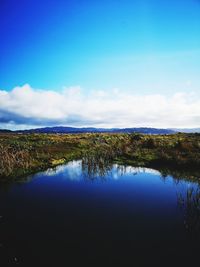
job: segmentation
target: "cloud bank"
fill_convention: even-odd
[[[110,91],[92,91],[87,94],[83,93],[80,87],[65,88],[61,92],[46,90],[35,89],[27,84],[26,85],[14,88],[10,91],[0,90],[0,128],[7,128],[16,129],[46,126],[64,125],[80,127],[88,126],[101,127],[157,127],[168,128],[173,127],[177,128],[181,127],[185,128],[200,127],[200,99],[194,94],[179,93],[169,96],[158,94],[146,95],[142,95],[124,92],[120,90],[114,89]]]

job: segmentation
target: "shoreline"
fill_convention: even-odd
[[[97,133],[93,134],[65,134],[61,135],[53,134],[25,134],[21,135],[13,134],[0,134],[0,156],[1,160],[0,173],[0,182],[6,182],[8,180],[16,180],[38,172],[64,164],[72,160],[87,158],[88,162],[98,164],[99,161],[103,165],[115,163],[137,167],[145,167],[153,168],[160,171],[164,176],[172,173],[179,178],[182,173],[188,177],[199,176],[200,180],[200,136],[192,134],[158,135],[128,134],[114,134]]]

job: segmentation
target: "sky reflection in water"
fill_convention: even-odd
[[[159,266],[165,263],[178,262],[182,265],[194,263],[196,259],[199,245],[199,218],[198,184],[182,180],[173,179],[171,176],[163,177],[157,170],[116,165],[108,166],[105,176],[101,176],[97,173],[93,176],[87,176],[87,170],[81,161],[73,161],[65,165],[28,177],[27,183],[13,184],[8,191],[0,191],[0,211],[2,215],[0,230],[2,247],[0,251],[2,255],[1,260],[5,267],[8,262],[14,263],[14,256],[18,259],[19,266],[35,266],[39,264],[54,266],[63,264],[73,266],[81,259],[82,263],[97,266],[104,264],[120,263],[125,266],[129,263],[136,263],[136,266]]]

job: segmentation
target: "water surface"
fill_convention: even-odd
[[[81,161],[74,161],[67,164],[26,178],[23,183],[14,183],[8,187],[1,186],[0,195],[0,266],[102,266],[189,266],[198,262],[200,234],[199,225],[198,184],[183,179],[177,180],[170,176],[164,177],[157,171],[152,169],[113,165],[102,175],[94,172],[90,173],[83,167]]]

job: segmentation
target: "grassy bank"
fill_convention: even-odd
[[[80,136],[61,135],[63,136],[56,135],[34,134],[0,134],[0,175],[1,179],[7,179],[7,177],[15,177],[24,175],[28,174],[64,163],[72,159],[76,159],[81,157],[80,150],[81,152],[81,144],[85,144],[81,140]]]
[[[153,167],[162,170],[163,175],[168,174],[170,171],[175,173],[180,170],[183,172],[191,172],[196,175],[200,174],[200,134],[194,134],[155,135],[127,134],[65,134],[61,135],[57,134],[0,134],[0,179],[5,180],[11,177],[14,178],[39,171],[51,167],[61,164],[73,159],[82,159],[87,166],[99,167],[109,163],[116,162],[122,164],[140,166]]]

